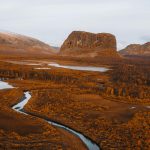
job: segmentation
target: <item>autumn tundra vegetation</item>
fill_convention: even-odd
[[[60,53],[51,55],[52,54],[28,55],[20,54],[8,55],[2,53],[0,56],[0,78],[5,81],[14,86],[16,88],[0,90],[0,149],[50,149],[77,150],[88,149],[85,145],[79,138],[65,130],[56,127],[47,123],[43,119],[49,119],[69,127],[83,134],[97,144],[101,149],[108,150],[123,150],[127,149],[134,150],[146,150],[150,149],[150,110],[150,60],[148,56],[123,56],[116,52],[116,41],[114,36],[110,34],[93,34],[85,32],[73,32],[68,38],[60,49]],[[54,67],[47,65],[52,62],[69,66],[84,66],[105,67],[109,69],[107,72],[90,71],[85,71]],[[21,100],[24,91],[30,91],[32,96],[30,101],[25,106],[24,111],[31,115],[24,115],[14,111],[11,107],[16,104]],[[80,50],[82,55],[79,55]],[[86,54],[86,47],[88,51]]]

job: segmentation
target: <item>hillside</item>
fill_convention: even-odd
[[[150,42],[148,42],[142,45],[138,44],[133,44],[129,45],[124,49],[119,51],[120,54],[123,55],[131,55],[146,56],[150,56]]]
[[[55,50],[52,47],[45,43],[33,38],[18,34],[11,33],[7,32],[0,32],[0,54],[9,54],[13,55],[17,54],[21,54],[38,55],[46,55],[53,54]]]

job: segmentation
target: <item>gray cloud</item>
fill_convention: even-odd
[[[117,38],[119,45],[123,47],[131,43],[139,43],[143,42],[143,39],[138,37],[150,36],[150,11],[149,7],[150,5],[150,1],[148,0],[92,0],[44,0],[0,0],[0,29],[15,32],[22,34],[29,35],[44,41],[53,45],[60,45],[72,30],[82,30],[92,32],[109,32],[115,34]]]

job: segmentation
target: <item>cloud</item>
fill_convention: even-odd
[[[150,22],[149,15],[150,17],[150,10],[149,8],[150,4],[149,0],[112,0],[54,0],[4,0],[0,0],[1,5],[0,6],[0,29],[11,31],[27,35],[37,38],[53,45],[59,46],[65,39],[72,30],[83,30],[91,32],[109,32],[116,35],[118,43],[122,43],[123,40],[123,46],[126,43],[131,43],[142,42],[143,38],[138,38],[144,36],[148,34],[149,30]]]
[[[144,42],[150,42],[150,33],[149,35],[145,35],[141,37],[140,36],[140,40],[142,40]]]

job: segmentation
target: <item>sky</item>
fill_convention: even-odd
[[[53,46],[60,46],[70,33],[75,30],[78,31],[86,31],[96,33],[102,33],[100,32],[111,33],[116,36],[118,45],[118,49],[122,49],[129,44],[134,43],[144,43],[150,41],[150,0],[0,0],[0,31],[8,31],[25,35],[33,37],[45,42]]]

